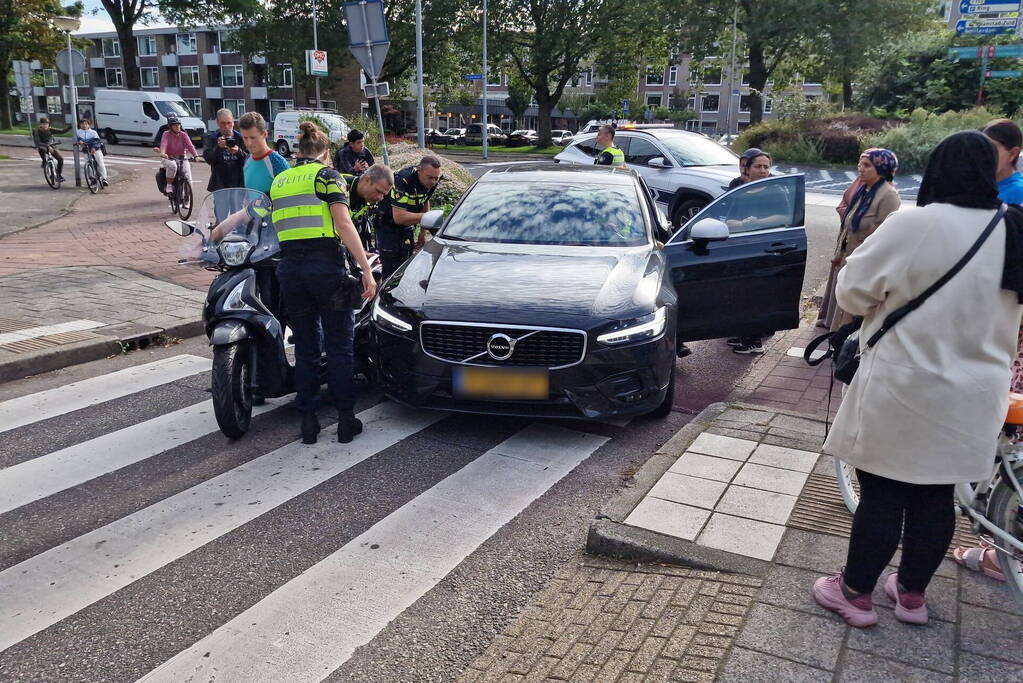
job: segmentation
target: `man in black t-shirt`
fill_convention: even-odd
[[[364,248],[369,249],[373,246],[370,231],[369,219],[377,211],[379,203],[386,198],[394,184],[394,174],[388,167],[381,165],[373,165],[364,173],[360,175],[341,174],[347,184],[349,199],[349,210],[352,220],[362,239]]]
[[[349,132],[347,137],[348,141],[334,156],[334,168],[340,172],[353,175],[365,172],[369,167],[374,165],[374,158],[369,149],[365,146],[364,134],[360,131],[354,129]]]
[[[381,204],[381,215],[377,231],[377,241],[380,257],[383,277],[387,278],[412,255],[414,248],[414,228],[430,209],[429,200],[439,183],[441,175],[441,162],[439,158],[429,155],[423,157],[418,166],[404,169],[395,174],[394,184],[388,196]],[[425,235],[420,234],[420,244],[425,239]]]

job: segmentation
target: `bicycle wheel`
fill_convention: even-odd
[[[1012,485],[1002,476],[992,491],[987,516],[989,520],[1019,540],[1023,540],[1023,501]],[[1023,552],[1016,550],[1009,552],[998,549],[997,553],[998,561],[1011,592],[1019,605],[1023,606]],[[1023,477],[1023,466],[1017,466],[1015,470],[1017,478]],[[1007,547],[1006,543],[997,537],[993,540],[1001,547]]]
[[[193,206],[193,198],[191,185],[189,181],[183,180],[180,185],[179,194],[178,214],[182,220],[187,220],[191,214]]]
[[[89,190],[92,194],[98,193],[101,185],[100,180],[98,166],[95,160],[90,156],[84,170],[86,183]]]
[[[836,457],[834,459],[838,486],[845,504],[851,514],[855,514],[859,501],[859,486],[854,467]]]
[[[172,191],[166,195],[169,202],[171,211],[173,214],[177,214],[179,209],[179,190],[176,182],[172,187]]]
[[[44,167],[44,176],[48,185],[53,189],[58,189],[59,187],[58,177],[56,173],[56,169],[54,163],[49,159]]]

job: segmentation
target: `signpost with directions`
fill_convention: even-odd
[[[989,58],[1014,58],[1023,57],[1023,44],[1016,45],[961,47],[950,47],[946,56],[951,60],[970,59],[980,59],[980,79],[977,97],[977,105],[982,104],[984,83],[986,78],[1016,78],[1022,76],[1023,72],[1015,70],[989,71],[987,67]]]
[[[350,50],[371,80],[373,93],[380,92],[377,81],[380,75],[390,44],[382,0],[359,0],[352,2],[345,2],[344,9],[349,38]],[[378,123],[380,130],[384,164],[389,165],[388,155],[379,97],[374,97]]]

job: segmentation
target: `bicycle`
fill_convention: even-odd
[[[93,152],[98,148],[87,144],[78,143],[83,149],[87,156],[87,160],[84,169],[85,179],[87,187],[92,194],[97,194],[103,185],[98,163]]]
[[[57,162],[52,153],[52,147],[58,145],[59,141],[55,141],[52,145],[46,147],[43,168],[44,177],[48,185],[55,190],[59,189],[63,181],[57,171]]]
[[[187,159],[182,156],[172,157],[176,162],[176,173],[172,185],[172,192],[167,195],[170,203],[172,213],[176,213],[182,220],[186,220],[191,216],[193,205],[193,199],[192,188],[190,183],[183,172],[183,162]]]
[[[1023,606],[1023,484],[1023,394],[1010,394],[1009,409],[1000,434],[990,477],[978,483],[963,482],[955,486],[955,505],[959,514],[971,519],[974,532],[996,549],[999,563],[1011,592],[1019,604]],[[835,457],[836,476],[843,499],[850,512],[854,514],[859,502],[858,483],[855,478],[855,468]]]

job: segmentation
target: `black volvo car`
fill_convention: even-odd
[[[441,210],[428,213],[421,224],[440,232],[384,284],[373,305],[371,333],[382,387],[391,398],[413,406],[493,414],[599,419],[640,414],[666,415],[672,406],[677,352],[685,341],[771,332],[796,327],[807,246],[803,225],[804,188],[802,175],[774,177],[746,185],[719,197],[672,236],[670,223],[657,208],[643,179],[633,171],[595,166],[550,167],[529,165],[488,172],[467,191],[445,222]]]

